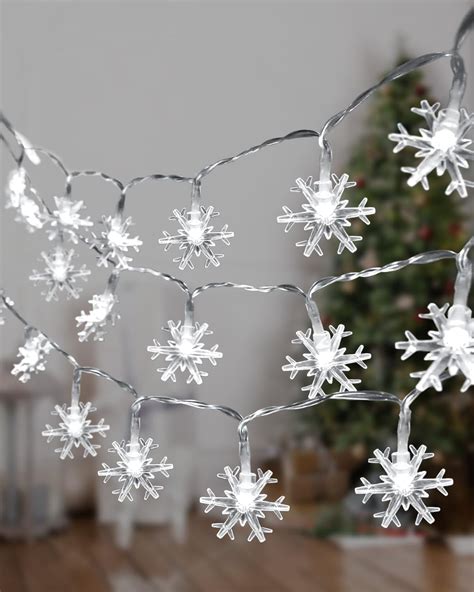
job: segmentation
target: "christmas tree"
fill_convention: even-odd
[[[382,88],[373,99],[365,136],[358,142],[347,169],[351,179],[355,180],[360,194],[368,197],[368,205],[376,207],[377,217],[369,226],[353,224],[351,231],[364,237],[354,254],[347,251],[335,258],[335,274],[376,266],[403,259],[424,251],[443,249],[460,250],[466,239],[461,201],[445,195],[445,189],[449,182],[447,178],[430,175],[430,189],[426,192],[420,185],[410,188],[400,167],[413,165],[414,153],[407,149],[395,154],[388,135],[396,130],[394,122],[401,121],[410,133],[417,133],[423,120],[410,110],[426,98],[432,105],[436,100],[429,96],[421,71],[415,71]],[[451,300],[456,271],[452,260],[424,266],[412,266],[395,274],[381,274],[373,278],[337,284],[325,290],[325,299],[321,303],[326,316],[325,324],[343,324],[354,333],[346,341],[347,351],[353,351],[362,343],[373,356],[368,369],[360,372],[361,388],[384,390],[402,396],[414,387],[416,381],[408,375],[422,366],[422,358],[415,356],[404,362],[400,362],[400,352],[394,349],[394,342],[403,340],[406,329],[424,339],[428,323],[419,318],[431,301],[441,305]],[[397,410],[387,406],[334,401],[317,407],[305,417],[317,428],[324,442],[334,448],[348,448],[363,441],[369,449],[379,446],[393,431]],[[468,424],[451,401],[460,384],[453,379],[448,394],[442,396],[431,389],[417,401],[417,422],[412,431],[415,442],[419,433],[423,433],[423,440],[427,445],[447,452],[467,436]],[[449,430],[443,429],[449,420]]]

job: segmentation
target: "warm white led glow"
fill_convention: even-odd
[[[447,128],[438,130],[433,136],[432,139],[432,144],[435,149],[445,152],[449,150],[455,146],[457,142],[457,138],[455,133],[450,129]]]

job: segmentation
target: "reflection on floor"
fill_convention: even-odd
[[[263,545],[256,542],[248,543],[242,538],[236,541],[219,541],[208,521],[196,518],[191,521],[191,528],[187,543],[180,545],[172,541],[166,528],[142,528],[137,530],[131,549],[125,552],[114,547],[109,529],[95,526],[92,520],[76,521],[64,532],[32,544],[0,543],[0,592],[302,592],[472,592],[474,569],[469,559],[455,557],[442,545],[428,544],[415,548],[397,548],[343,552],[328,542],[323,542],[280,527]]]

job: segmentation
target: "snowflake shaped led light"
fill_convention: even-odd
[[[413,112],[423,117],[430,129],[419,129],[420,135],[411,135],[402,124],[398,124],[399,133],[393,133],[388,136],[390,140],[397,142],[393,152],[398,152],[408,146],[417,149],[415,157],[423,159],[417,167],[403,167],[402,171],[410,174],[408,185],[413,186],[420,182],[425,190],[429,189],[428,175],[435,170],[438,175],[442,175],[446,170],[451,177],[451,181],[445,192],[447,196],[456,190],[462,198],[467,196],[467,187],[474,187],[473,182],[463,179],[461,168],[469,168],[467,159],[473,159],[474,151],[468,147],[473,143],[466,136],[474,124],[474,114],[469,115],[465,109],[456,110],[451,108],[438,110],[441,104],[437,103],[432,106],[424,99],[419,108],[412,108]]]
[[[472,319],[472,312],[468,307],[461,305],[454,305],[449,308],[449,304],[445,304],[442,308],[438,308],[436,304],[431,303],[428,307],[429,313],[418,315],[422,318],[431,319],[435,325],[437,330],[427,332],[431,339],[427,340],[419,340],[409,331],[405,331],[408,341],[395,343],[395,348],[406,350],[401,359],[405,360],[416,352],[427,352],[424,359],[432,362],[426,371],[412,372],[410,376],[420,379],[415,388],[422,391],[432,386],[438,391],[442,391],[441,374],[447,369],[450,375],[463,374],[466,379],[461,388],[464,393],[474,382],[474,319]]]
[[[354,386],[362,381],[358,379],[349,379],[345,374],[349,369],[349,365],[356,363],[364,369],[368,368],[363,361],[371,358],[371,353],[363,353],[363,345],[359,346],[354,354],[345,354],[346,348],[340,348],[341,339],[353,333],[344,330],[344,325],[339,325],[337,329],[330,325],[330,332],[325,331],[321,334],[314,334],[311,328],[306,331],[296,331],[297,338],[292,341],[293,344],[303,344],[308,351],[303,354],[304,360],[296,361],[287,355],[288,364],[283,366],[282,370],[291,372],[290,379],[294,378],[300,372],[306,372],[308,377],[314,377],[312,384],[302,387],[301,391],[309,391],[308,398],[312,399],[319,395],[326,395],[323,389],[324,383],[332,384],[334,380],[340,385],[339,392],[351,391],[356,390]]]
[[[435,520],[432,514],[439,511],[439,507],[427,507],[423,500],[429,496],[428,490],[436,489],[444,495],[448,495],[445,487],[452,485],[454,481],[450,478],[444,478],[445,469],[440,470],[436,478],[425,478],[426,471],[417,472],[423,460],[434,457],[434,453],[426,453],[426,446],[422,445],[419,449],[410,445],[411,457],[409,452],[401,453],[397,452],[392,454],[392,460],[390,460],[390,448],[386,448],[383,453],[378,449],[374,451],[375,458],[368,459],[370,463],[379,463],[385,471],[385,475],[380,476],[380,482],[372,484],[365,478],[361,478],[363,485],[355,489],[355,493],[364,495],[363,503],[367,502],[372,495],[382,495],[382,501],[388,501],[389,503],[385,511],[374,514],[375,518],[382,518],[382,527],[386,528],[393,522],[397,527],[401,525],[397,515],[401,506],[406,512],[411,505],[418,513],[416,520],[417,527],[424,518],[430,525]]]
[[[265,535],[271,533],[272,529],[262,526],[260,520],[265,517],[265,513],[272,512],[279,520],[283,518],[281,513],[290,509],[288,505],[284,504],[284,496],[279,497],[275,502],[267,501],[267,495],[262,493],[267,484],[277,483],[277,479],[272,478],[272,472],[258,469],[257,477],[254,473],[242,473],[239,466],[232,470],[228,465],[222,473],[218,474],[219,478],[227,480],[231,489],[224,491],[225,497],[217,497],[211,489],[207,490],[208,496],[200,497],[200,502],[206,505],[205,512],[209,512],[216,507],[222,508],[222,513],[225,518],[225,522],[212,524],[213,528],[218,528],[217,537],[222,538],[227,534],[231,540],[235,540],[233,529],[239,523],[243,528],[247,523],[251,530],[247,541],[257,538],[259,542],[265,542]]]
[[[11,372],[13,375],[18,377],[21,382],[26,383],[31,377],[31,375],[45,370],[46,357],[52,348],[52,346],[45,336],[40,333],[34,333],[29,336],[23,346],[19,347],[17,357],[23,358],[16,364],[15,364]]]
[[[87,341],[92,334],[95,341],[102,341],[106,333],[105,328],[108,322],[113,325],[120,318],[118,313],[113,312],[113,308],[118,299],[113,293],[107,291],[99,295],[93,295],[89,302],[93,308],[88,312],[81,311],[80,315],[76,317],[77,326],[84,325],[78,334],[79,342]]]
[[[158,444],[153,444],[152,437],[145,441],[141,437],[138,441],[125,443],[125,440],[120,443],[114,442],[110,451],[116,453],[120,459],[115,467],[110,467],[103,462],[103,469],[98,471],[98,475],[104,478],[105,484],[111,478],[116,477],[121,485],[119,489],[113,491],[112,493],[118,495],[118,499],[121,503],[126,499],[133,501],[131,490],[141,487],[145,490],[144,497],[146,501],[150,496],[156,499],[160,496],[158,492],[164,487],[153,482],[157,473],[169,478],[169,471],[174,468],[172,464],[167,463],[167,457],[163,458],[160,463],[153,463],[153,459],[148,457],[150,450],[158,448]]]
[[[65,404],[61,406],[56,405],[52,415],[59,416],[60,420],[58,427],[53,427],[47,424],[46,429],[41,434],[47,438],[49,444],[54,438],[58,438],[63,445],[55,450],[63,461],[67,457],[73,459],[73,447],[78,448],[82,446],[84,450],[83,456],[96,456],[100,445],[90,442],[95,434],[105,437],[109,426],[104,424],[104,419],[101,419],[98,424],[92,424],[88,416],[90,412],[95,412],[96,410],[89,401],[85,404],[80,402],[77,404],[73,404],[69,407]]]
[[[75,269],[72,263],[74,256],[74,250],[65,250],[62,246],[58,245],[52,252],[48,253],[42,252],[41,256],[46,264],[46,269],[42,272],[37,272],[35,269],[29,279],[35,282],[44,282],[46,287],[45,295],[46,301],[58,300],[58,292],[66,291],[68,297],[78,298],[81,290],[78,286],[75,285],[76,280],[80,278],[84,280],[91,273],[84,264],[80,268]]]
[[[187,266],[191,269],[195,269],[192,260],[193,256],[199,257],[202,254],[205,259],[205,269],[211,264],[217,267],[220,265],[219,259],[224,255],[214,253],[213,248],[219,239],[226,245],[230,244],[229,239],[233,237],[234,233],[227,230],[229,225],[224,225],[220,231],[214,231],[214,227],[209,224],[211,219],[219,215],[211,205],[207,208],[201,206],[199,210],[187,212],[184,208],[182,211],[175,209],[169,220],[177,220],[180,226],[177,235],[172,235],[163,231],[164,237],[159,239],[159,243],[165,245],[165,252],[169,249],[171,245],[177,245],[179,250],[183,251],[181,256],[172,260],[179,263],[179,269],[184,270]]]
[[[125,268],[132,258],[126,255],[131,248],[138,252],[140,247],[143,243],[138,237],[130,238],[128,231],[129,227],[133,224],[130,216],[124,220],[118,215],[113,216],[103,216],[102,221],[104,228],[99,237],[96,237],[94,244],[101,252],[98,259],[98,266],[108,266],[109,259],[115,259],[117,263],[117,268]]]
[[[5,205],[6,208],[18,208],[22,199],[25,195],[27,188],[27,177],[26,170],[22,167],[12,170],[9,174],[6,189],[6,194],[8,199]]]
[[[87,228],[93,226],[93,222],[88,218],[81,218],[80,212],[84,206],[83,201],[76,201],[72,200],[67,197],[54,197],[56,208],[53,212],[53,216],[50,220],[51,227],[49,230],[49,238],[52,240],[65,234],[74,244],[78,242],[77,232],[83,228]]]
[[[309,256],[314,252],[324,255],[319,241],[324,237],[328,240],[333,236],[339,240],[338,255],[346,248],[353,253],[357,250],[355,242],[363,239],[359,236],[350,236],[345,229],[351,225],[350,219],[358,218],[366,224],[370,224],[367,216],[375,214],[375,208],[366,206],[367,198],[363,198],[358,207],[348,207],[348,200],[341,199],[345,189],[354,187],[357,183],[348,181],[348,175],[344,174],[339,179],[336,175],[332,175],[332,182],[313,181],[311,176],[305,181],[299,177],[296,181],[297,187],[290,188],[292,192],[301,192],[308,202],[302,205],[303,211],[294,213],[290,208],[283,206],[285,214],[277,218],[277,222],[286,224],[285,232],[289,231],[294,224],[304,224],[304,230],[311,232],[307,240],[296,243],[296,246],[304,247],[304,255]]]
[[[194,380],[197,384],[202,384],[202,378],[209,375],[198,367],[205,360],[209,360],[215,367],[217,359],[222,357],[222,353],[217,351],[218,345],[214,345],[211,349],[205,349],[201,339],[206,335],[211,335],[213,331],[209,331],[207,323],[191,325],[187,325],[180,322],[176,324],[172,321],[168,321],[168,328],[164,327],[163,330],[170,332],[172,339],[168,340],[168,345],[162,345],[154,338],[154,345],[148,347],[147,351],[153,354],[151,359],[154,360],[161,355],[165,355],[165,361],[169,362],[168,367],[156,369],[162,375],[161,380],[166,381],[170,378],[174,383],[176,379],[175,373],[178,369],[182,372],[188,371],[189,375],[187,379],[188,384]]]

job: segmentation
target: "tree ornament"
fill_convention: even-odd
[[[205,269],[211,265],[220,266],[219,260],[224,255],[214,253],[213,248],[219,239],[226,245],[230,245],[229,239],[233,237],[234,233],[228,230],[228,224],[224,225],[220,231],[214,231],[214,227],[209,224],[211,219],[219,215],[211,205],[207,209],[202,206],[188,212],[184,209],[180,211],[175,209],[169,220],[177,220],[180,226],[177,236],[163,231],[164,237],[159,239],[159,243],[165,246],[165,252],[172,245],[178,245],[179,250],[184,252],[172,261],[179,263],[178,268],[183,270],[187,267],[194,269],[192,259],[194,255],[198,257],[202,254],[205,259]]]
[[[67,297],[78,298],[81,290],[75,283],[78,278],[85,280],[91,273],[84,264],[79,269],[75,269],[72,263],[74,256],[74,250],[65,250],[62,245],[57,245],[54,250],[49,253],[42,252],[41,256],[46,264],[45,270],[41,272],[34,270],[29,279],[35,282],[45,282],[46,290],[43,294],[48,302],[54,300],[58,300],[58,292],[66,291]]]
[[[432,362],[427,370],[414,372],[409,376],[420,379],[415,387],[421,392],[432,386],[438,391],[443,390],[440,377],[446,369],[452,377],[458,373],[463,374],[465,379],[460,391],[466,391],[474,382],[474,319],[472,319],[472,312],[467,306],[446,304],[440,309],[436,304],[432,303],[428,305],[429,313],[418,315],[423,319],[431,319],[435,325],[437,330],[427,332],[431,339],[425,340],[418,340],[410,331],[406,331],[407,341],[395,343],[396,349],[406,350],[401,359],[405,360],[416,352],[427,352],[424,359]]]
[[[73,447],[78,448],[82,446],[84,450],[83,454],[84,458],[88,456],[96,456],[100,445],[91,442],[95,434],[105,437],[110,427],[104,424],[104,419],[101,419],[98,424],[92,424],[88,416],[90,412],[95,412],[96,408],[91,403],[73,402],[71,406],[63,405],[56,405],[50,415],[59,416],[60,420],[58,427],[52,427],[49,423],[41,434],[47,438],[48,444],[55,438],[59,438],[59,441],[63,446],[54,450],[59,453],[62,461],[67,457],[73,459]]]
[[[301,177],[296,180],[296,187],[290,188],[291,192],[301,192],[306,199],[308,203],[303,204],[303,211],[294,213],[290,208],[283,206],[285,214],[277,218],[277,222],[286,224],[285,232],[289,231],[295,223],[304,223],[304,230],[310,231],[310,235],[307,240],[296,243],[296,246],[304,247],[304,256],[310,256],[314,251],[320,255],[324,255],[319,243],[324,236],[328,240],[334,235],[339,241],[338,254],[342,253],[345,248],[352,252],[357,250],[355,242],[363,239],[359,236],[350,236],[345,229],[351,225],[350,219],[358,218],[368,225],[370,223],[367,217],[375,213],[375,208],[366,207],[367,198],[363,198],[358,207],[347,207],[348,200],[341,200],[344,189],[354,187],[357,183],[348,181],[349,177],[346,173],[339,178],[333,174],[332,181],[313,181],[313,177],[308,177],[305,182]]]
[[[411,110],[425,119],[429,129],[419,129],[420,135],[411,135],[401,123],[398,124],[399,133],[393,133],[389,135],[389,140],[397,142],[393,151],[397,153],[408,146],[417,149],[414,157],[424,159],[417,167],[402,167],[402,171],[411,174],[407,182],[409,186],[414,186],[420,182],[425,190],[429,189],[428,175],[435,170],[440,177],[446,170],[452,179],[445,192],[449,196],[455,189],[462,198],[467,197],[467,187],[474,187],[474,182],[463,179],[461,168],[469,168],[467,159],[473,158],[474,152],[468,147],[473,143],[467,136],[474,123],[474,114],[469,115],[464,108],[459,109],[450,108],[438,110],[441,103],[436,103],[432,106],[424,99],[418,108],[414,107]]]
[[[213,523],[211,527],[218,528],[217,537],[222,538],[227,534],[231,540],[234,540],[233,528],[238,524],[243,527],[247,524],[251,530],[247,541],[252,541],[255,537],[260,542],[265,542],[265,535],[271,533],[272,529],[262,526],[260,520],[265,517],[265,513],[272,512],[278,519],[282,520],[282,512],[289,511],[290,507],[283,503],[284,496],[279,497],[275,502],[267,501],[267,495],[262,493],[267,484],[277,483],[277,479],[272,478],[272,472],[268,470],[264,473],[259,468],[257,474],[242,472],[239,466],[232,470],[229,466],[225,466],[224,473],[220,473],[216,476],[229,482],[230,490],[224,490],[225,497],[217,497],[211,489],[207,490],[208,496],[200,497],[200,502],[206,505],[205,512],[209,512],[216,507],[222,508],[222,513],[226,520],[221,523]]]
[[[147,456],[151,450],[158,448],[158,444],[153,444],[152,437],[145,440],[141,438],[127,443],[123,440],[119,443],[114,441],[109,452],[115,452],[119,458],[115,467],[109,467],[106,463],[102,463],[103,469],[98,471],[98,475],[104,478],[106,484],[110,478],[116,477],[120,485],[119,489],[113,491],[112,493],[117,495],[120,503],[127,499],[134,501],[131,492],[133,486],[136,490],[141,486],[145,491],[143,496],[146,501],[150,496],[157,500],[159,493],[163,486],[155,484],[154,480],[157,473],[169,478],[169,471],[173,469],[173,465],[166,462],[168,457],[163,457],[160,463],[153,463],[153,459]]]
[[[19,348],[17,356],[23,359],[15,365],[11,372],[13,376],[18,376],[19,381],[25,383],[31,378],[31,375],[45,370],[46,360],[46,356],[51,351],[52,346],[45,336],[35,330],[31,331],[27,331],[27,338],[25,344]]]
[[[426,453],[426,446],[422,445],[419,449],[410,445],[411,457],[409,452],[394,452],[390,461],[390,448],[386,448],[383,453],[378,449],[374,451],[375,458],[369,459],[369,463],[379,463],[385,471],[385,475],[380,476],[380,483],[371,484],[365,477],[361,478],[363,485],[356,488],[355,493],[364,495],[363,503],[367,502],[373,495],[382,495],[382,501],[389,501],[386,511],[374,514],[375,518],[382,518],[382,527],[387,528],[392,522],[398,527],[402,526],[397,516],[400,507],[407,511],[411,505],[418,513],[415,524],[419,525],[423,519],[431,524],[435,520],[432,514],[439,511],[440,507],[427,507],[422,499],[429,497],[428,490],[436,489],[444,495],[448,495],[445,487],[452,485],[454,480],[444,477],[445,469],[441,470],[435,478],[425,478],[426,471],[417,472],[423,460],[434,457],[434,453]]]
[[[65,235],[74,243],[78,242],[77,232],[84,228],[93,227],[93,222],[89,218],[81,218],[80,210],[84,208],[84,202],[71,200],[67,197],[53,197],[56,207],[50,220],[51,227],[48,231],[49,240],[52,240]]]
[[[87,341],[90,336],[93,336],[94,341],[102,341],[106,333],[105,328],[108,322],[112,325],[120,318],[118,313],[113,312],[114,305],[118,302],[118,298],[110,291],[106,291],[102,294],[98,295],[93,295],[89,302],[93,308],[88,312],[81,311],[80,315],[76,317],[78,328],[82,323],[84,326],[78,334],[79,342]]]
[[[218,345],[214,345],[211,349],[205,349],[201,340],[204,336],[213,334],[208,329],[207,323],[193,325],[179,322],[176,324],[170,320],[167,328],[163,326],[163,330],[170,333],[172,339],[168,340],[168,345],[162,345],[154,338],[154,346],[148,346],[147,351],[153,354],[151,359],[155,360],[161,355],[165,355],[165,361],[170,362],[166,368],[158,368],[157,372],[162,373],[162,381],[170,379],[175,383],[176,379],[175,374],[177,370],[184,372],[188,371],[189,375],[187,379],[188,384],[194,380],[197,384],[202,384],[202,378],[209,375],[198,367],[205,360],[209,360],[215,367],[217,359],[222,358],[222,353],[217,351]]]
[[[118,269],[126,268],[128,263],[133,259],[127,255],[129,250],[134,249],[137,253],[140,247],[143,243],[138,237],[130,238],[128,231],[129,227],[133,225],[131,216],[124,220],[119,214],[112,216],[102,216],[102,222],[104,228],[99,237],[95,237],[93,244],[101,252],[98,258],[98,266],[108,266],[109,259],[115,259]]]
[[[345,375],[349,368],[349,364],[357,364],[363,368],[368,368],[363,361],[371,358],[371,353],[363,353],[364,346],[360,345],[354,354],[345,354],[346,348],[340,348],[341,339],[353,333],[344,330],[344,325],[339,325],[336,330],[331,324],[330,330],[317,333],[310,328],[305,332],[301,331],[296,331],[297,339],[292,340],[292,344],[303,344],[308,352],[303,354],[304,360],[296,361],[289,356],[285,357],[290,362],[282,367],[283,371],[291,372],[290,379],[294,379],[299,372],[306,372],[308,377],[314,377],[311,385],[302,386],[302,391],[308,391],[308,398],[313,399],[318,395],[327,395],[322,387],[325,383],[332,384],[334,379],[340,385],[339,392],[351,391],[356,390],[355,385],[362,381],[358,379],[350,379]]]

